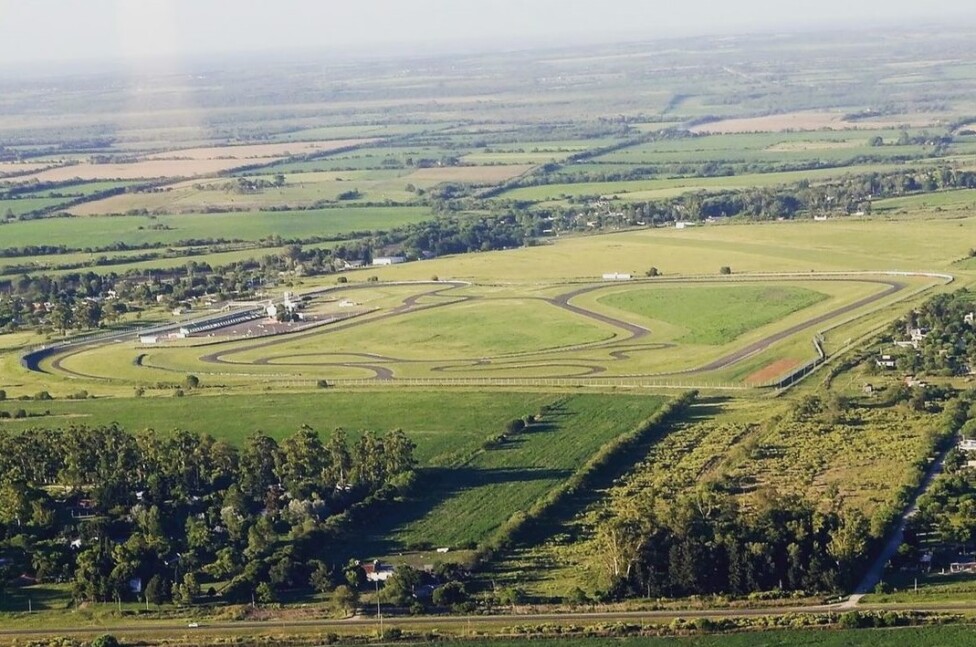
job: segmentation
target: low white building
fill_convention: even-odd
[[[406,258],[402,256],[391,256],[389,257],[375,257],[372,262],[372,266],[384,266],[404,263],[406,262]]]
[[[367,580],[371,582],[384,582],[395,573],[394,568],[390,565],[378,562],[374,562],[363,565]]]
[[[623,280],[632,280],[632,274],[622,273],[606,273],[601,277],[605,280],[614,280],[618,281]]]

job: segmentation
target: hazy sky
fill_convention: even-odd
[[[357,54],[373,51],[424,50],[469,46],[523,47],[536,42],[548,45],[580,39],[591,41],[619,38],[633,39],[704,33],[754,32],[774,29],[803,30],[829,25],[846,29],[892,22],[945,22],[963,17],[976,21],[976,4],[971,0],[928,2],[921,0],[0,0],[0,63],[100,58],[124,58],[293,49],[338,49]]]

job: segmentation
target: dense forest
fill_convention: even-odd
[[[796,498],[771,497],[758,509],[744,510],[732,495],[715,488],[705,487],[671,501],[663,493],[647,492],[629,513],[614,516],[596,530],[613,596],[677,596],[724,593],[740,595],[756,591],[782,590],[795,591],[836,591],[852,586],[873,543],[868,520],[855,509],[845,514],[816,511],[809,502]]]
[[[345,579],[344,564],[334,564],[329,551],[353,512],[409,486],[414,477],[413,442],[399,429],[381,436],[367,431],[352,442],[340,428],[324,441],[308,426],[279,443],[260,432],[250,436],[240,449],[206,435],[178,432],[166,435],[148,431],[133,435],[116,426],[31,430],[23,434],[0,433],[0,587],[20,576],[43,582],[72,582],[75,601],[143,599],[156,604],[171,600],[186,604],[208,596],[232,601],[273,600],[284,590],[328,590]]]

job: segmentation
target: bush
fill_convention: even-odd
[[[317,388],[324,389],[329,387],[329,385],[328,381],[324,379],[319,379],[316,384]]]
[[[41,391],[36,394],[32,397],[36,401],[46,401],[53,400],[53,398],[48,391]]]
[[[185,377],[184,382],[184,386],[188,389],[193,389],[199,387],[200,381],[198,377],[194,375],[190,374]]]
[[[854,629],[866,626],[866,619],[859,611],[851,611],[841,615],[838,620],[839,626],[846,629]]]
[[[721,275],[728,275],[732,274],[732,269],[728,266],[722,266],[719,271]]]
[[[526,426],[526,422],[522,419],[515,419],[508,422],[505,430],[507,434],[516,434],[524,430]]]
[[[184,397],[185,393],[182,389],[176,389],[174,392],[174,397]]]
[[[443,607],[449,607],[460,604],[466,601],[468,596],[463,583],[456,581],[451,581],[434,590],[432,597],[434,604]]]
[[[94,639],[91,644],[91,647],[121,647],[119,640],[112,635],[108,634],[104,634]]]
[[[1,389],[0,390],[0,401],[3,401],[7,399],[7,394],[5,390]]]
[[[340,276],[336,278],[336,283],[341,284],[345,284],[348,282],[348,278],[344,276]]]

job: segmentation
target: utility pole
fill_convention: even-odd
[[[376,593],[377,613],[379,621],[380,633],[380,639],[383,635],[383,620],[381,611],[381,607],[378,589],[379,578],[377,576],[374,580]]]

